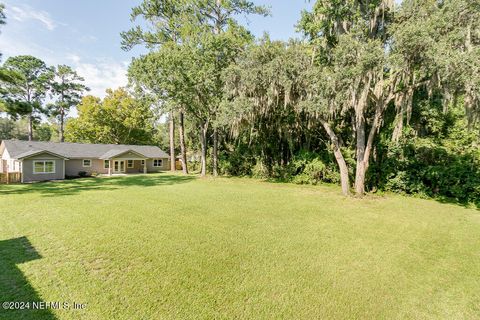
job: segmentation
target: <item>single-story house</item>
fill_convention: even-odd
[[[156,146],[121,145],[109,144],[56,143],[52,142],[25,141],[16,140],[3,140],[0,145],[0,173],[16,172],[21,173],[21,182],[60,180],[70,176],[78,176],[84,174],[120,174],[156,172],[170,170],[169,155]]]

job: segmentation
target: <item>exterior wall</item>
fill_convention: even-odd
[[[133,168],[128,168],[128,164],[126,159],[125,162],[126,173],[143,173],[143,167],[141,164],[141,160],[134,160],[133,163]]]
[[[65,176],[79,176],[79,172],[83,171],[89,174],[95,173],[104,174],[108,174],[108,167],[106,170],[104,167],[104,160],[97,159],[93,159],[85,158],[91,160],[91,167],[83,167],[83,159],[74,159],[66,160],[65,165]]]
[[[64,179],[65,160],[51,155],[47,153],[43,153],[23,160],[22,164],[23,168],[23,182],[41,181],[54,180],[60,180]],[[39,174],[34,174],[33,171],[34,160],[51,160],[55,161],[55,173]]]
[[[19,161],[15,160],[12,159],[9,165],[9,172],[21,172],[21,163]]]
[[[147,169],[148,173],[164,171],[166,171],[170,170],[169,158],[160,158],[163,160],[162,163],[162,167],[154,167],[153,164],[153,159],[148,159],[147,162]]]
[[[4,148],[2,153],[0,153],[1,157],[1,159],[5,160],[9,160],[10,158],[10,156],[7,149],[5,148]]]
[[[0,159],[2,159],[3,151],[4,151],[6,147],[5,148],[5,143],[3,140],[0,144]]]
[[[7,172],[8,164],[9,164],[10,156],[7,150],[3,147],[3,142],[2,145],[3,148],[0,149],[0,172]]]
[[[108,169],[104,169],[104,160],[95,159],[91,159],[92,167],[83,167],[83,159],[72,159],[65,161],[65,176],[78,176],[80,171],[84,171],[90,174],[95,173],[104,174],[108,174]],[[127,163],[126,156],[121,158],[116,158],[113,160],[110,160],[112,168],[112,174],[113,172],[113,161],[116,160],[121,160],[125,161],[125,173],[143,173],[143,167],[141,164],[141,159],[134,159],[134,168],[128,168]],[[147,169],[149,173],[164,171],[169,170],[169,160],[166,158],[162,158],[163,162],[163,167],[153,167],[153,159],[147,159]],[[133,157],[128,158],[132,160]]]
[[[3,152],[1,153],[0,162],[0,172],[21,172],[21,170],[20,161],[11,158],[6,148],[3,148]]]

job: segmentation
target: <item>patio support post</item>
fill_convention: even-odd
[[[144,159],[144,167],[143,168],[144,174],[147,174],[147,159]]]
[[[111,176],[112,174],[112,161],[110,160],[108,160],[109,162],[108,175]]]

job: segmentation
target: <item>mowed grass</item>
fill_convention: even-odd
[[[269,183],[247,179],[200,179],[167,174],[113,178],[89,179],[27,185],[0,185],[0,300],[86,303],[85,310],[53,309],[45,311],[0,311],[0,319],[480,319],[480,211],[431,201],[397,196],[371,197],[362,200],[342,197],[338,188],[331,186],[303,186]]]

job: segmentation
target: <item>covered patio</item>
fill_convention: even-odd
[[[111,150],[102,156],[101,159],[105,161],[105,166],[107,166],[107,160],[108,162],[108,175],[110,176],[120,174],[148,173],[147,164],[148,157],[135,151],[131,150]]]

